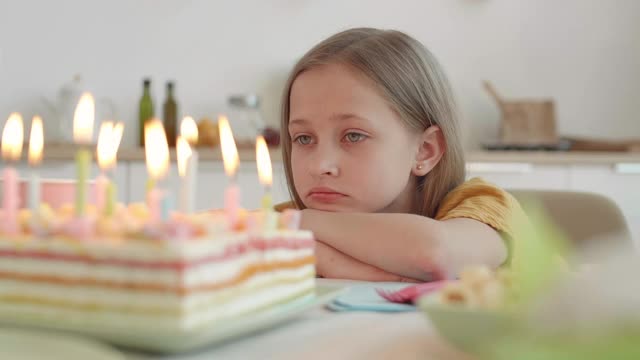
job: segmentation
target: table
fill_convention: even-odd
[[[265,332],[225,344],[193,352],[174,355],[165,355],[149,354],[123,350],[129,360],[149,360],[153,359],[174,360],[226,359],[302,359],[306,360],[321,359],[421,359],[466,360],[472,358],[455,349],[439,336],[422,312],[390,313],[356,312],[333,312],[324,308],[315,308],[293,321]],[[319,284],[336,285],[348,285],[358,283],[353,281],[318,279]]]

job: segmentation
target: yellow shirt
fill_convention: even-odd
[[[524,212],[517,201],[512,195],[496,186],[479,178],[474,178],[465,182],[448,193],[442,201],[435,217],[436,220],[444,220],[456,218],[470,218],[485,223],[500,233],[505,240],[510,260],[512,253],[512,241],[515,237],[514,220],[517,216],[523,216]],[[275,206],[278,211],[293,207],[293,203],[286,203]]]
[[[527,218],[518,201],[509,193],[492,184],[485,181],[480,178],[473,178],[460,185],[447,194],[442,201],[435,217],[436,220],[444,220],[456,218],[470,218],[485,223],[500,233],[508,250],[507,259],[503,265],[511,265],[513,258],[513,239],[517,239],[516,232],[516,227],[522,224],[521,219]]]
[[[519,216],[524,213],[518,202],[512,195],[496,186],[479,178],[473,178],[460,185],[447,194],[443,200],[439,208],[435,217],[436,220],[445,220],[455,218],[470,218],[486,224],[490,226],[499,232],[506,235],[510,238],[514,238],[514,216]]]

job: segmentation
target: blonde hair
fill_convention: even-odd
[[[311,49],[299,60],[290,73],[283,95],[281,117],[281,131],[283,158],[285,165],[285,171],[290,193],[297,208],[303,209],[304,205],[294,186],[291,164],[291,153],[292,141],[288,131],[291,86],[295,79],[303,72],[323,64],[334,63],[344,64],[357,70],[372,80],[378,87],[390,105],[411,130],[423,131],[433,125],[439,126],[445,139],[446,149],[442,158],[436,166],[425,176],[418,178],[416,201],[416,206],[411,212],[434,218],[440,203],[447,193],[464,181],[465,175],[464,159],[456,110],[449,84],[437,60],[420,42],[399,31],[368,28],[354,28],[331,36]]]

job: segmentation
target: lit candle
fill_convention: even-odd
[[[240,204],[240,190],[238,186],[236,177],[239,164],[239,158],[238,153],[230,126],[225,116],[220,116],[218,122],[219,129],[220,143],[225,171],[229,179],[229,184],[225,190],[224,199],[225,212],[229,221],[229,225],[233,228],[237,224]]]
[[[96,156],[99,167],[101,171],[99,176],[97,177],[94,190],[95,191],[94,196],[96,208],[99,213],[104,211],[106,200],[106,189],[109,181],[106,174],[107,169],[111,166],[110,149],[111,136],[113,128],[113,122],[107,121],[101,124],[98,137],[96,152]]]
[[[17,214],[19,206],[18,187],[18,174],[12,163],[17,162],[20,158],[22,151],[24,136],[22,118],[19,113],[11,113],[5,125],[3,131],[2,138],[1,151],[3,160],[9,162],[9,166],[6,166],[3,171],[3,214],[2,229],[5,234],[13,235],[17,234],[19,228],[17,218]]]
[[[178,169],[181,182],[179,192],[179,210],[183,213],[191,213],[193,210],[193,188],[190,180],[193,176],[190,173],[190,158],[193,156],[191,148],[189,144],[182,135],[177,138],[176,146]]]
[[[38,116],[34,116],[32,120],[30,135],[28,154],[28,161],[31,167],[31,175],[29,185],[29,206],[33,214],[35,215],[39,213],[40,201],[41,200],[40,183],[39,175],[37,169],[42,160],[43,152],[43,127],[42,118]]]
[[[119,148],[123,135],[124,125],[122,122],[117,122],[114,126],[112,134],[112,139],[113,143],[112,147],[113,155],[112,154],[114,170],[117,163],[117,152]],[[107,202],[105,212],[108,216],[113,214],[115,210],[117,198],[117,193],[118,193],[116,184],[112,181],[110,181],[107,187]]]
[[[116,185],[109,178],[109,172],[115,168],[117,155],[117,151],[119,147],[123,132],[123,123],[114,124],[111,120],[101,124],[98,140],[97,149],[97,159],[101,172],[96,181],[95,196],[96,208],[101,212],[107,216],[112,216],[114,211],[117,193]]]
[[[198,139],[198,128],[193,118],[189,116],[186,116],[181,123],[180,133],[190,147],[190,154],[186,168],[184,180],[188,187],[188,192],[185,193],[185,200],[188,207],[182,211],[192,212],[195,205],[195,194],[197,190],[198,165],[199,159],[197,148],[196,150]]]
[[[267,230],[274,230],[277,226],[277,214],[273,211],[272,196],[272,191],[271,193],[273,178],[272,171],[272,167],[269,150],[265,140],[263,136],[258,136],[256,140],[256,160],[258,171],[259,180],[264,188],[264,192],[261,203],[264,214],[264,228]]]
[[[162,219],[166,219],[166,213],[161,218],[161,205],[164,213],[168,210],[167,200],[162,191],[160,186],[160,182],[167,174],[169,166],[169,152],[167,140],[162,122],[157,119],[151,119],[145,125],[145,152],[147,169],[149,174],[151,187],[148,192],[148,196],[147,200],[150,211],[152,222],[156,222]]]
[[[261,203],[263,210],[272,210],[272,197],[271,193],[272,183],[272,168],[269,151],[265,140],[263,136],[258,136],[256,140],[256,157],[259,179],[264,188],[264,192]]]
[[[76,216],[82,217],[86,214],[87,200],[87,182],[90,175],[91,155],[89,148],[92,141],[94,118],[95,120],[95,103],[93,97],[89,92],[83,93],[75,110],[73,127],[74,141],[79,147],[76,154],[76,184],[75,207]]]

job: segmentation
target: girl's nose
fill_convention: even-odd
[[[340,170],[338,158],[338,154],[335,153],[335,151],[326,148],[318,147],[312,159],[309,163],[310,173],[314,176],[333,176],[331,177],[339,176]]]
[[[326,164],[321,167],[320,171],[320,175],[325,175],[334,177],[339,175],[339,167],[334,164]]]

